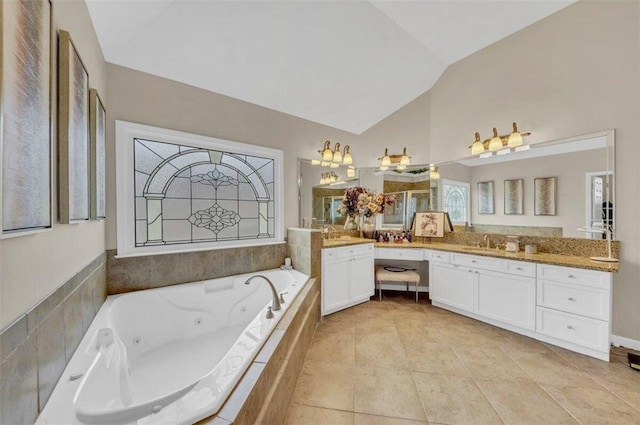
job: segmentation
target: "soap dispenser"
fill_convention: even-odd
[[[507,236],[506,248],[504,249],[508,252],[519,252],[519,240],[518,236]]]

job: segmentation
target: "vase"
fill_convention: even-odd
[[[374,235],[376,228],[375,220],[375,216],[371,216],[367,217],[365,216],[362,221],[361,230],[364,238],[371,239],[375,236]]]
[[[358,220],[353,216],[347,216],[344,226],[344,230],[358,230],[359,228]]]

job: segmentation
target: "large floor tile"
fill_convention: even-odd
[[[325,327],[321,332],[316,331],[314,338],[307,354],[307,362],[334,362],[346,364],[355,364],[355,329],[336,329],[329,332],[324,331]]]
[[[550,393],[562,406],[570,412],[584,425],[636,425],[640,424],[640,412],[632,408],[626,403],[608,391],[603,389],[582,388],[576,387],[567,387],[563,388],[548,386],[544,386],[544,389]]]
[[[357,365],[366,365],[374,367],[405,369],[409,369],[409,363],[399,336],[395,330],[391,331],[381,330],[377,332],[373,330],[361,330],[357,328],[355,338],[355,360]]]
[[[410,339],[403,335],[401,338],[409,363],[409,367],[412,371],[416,371],[458,376],[467,377],[471,377],[463,362],[458,359],[454,352],[449,346],[435,343],[419,339]]]
[[[395,418],[383,416],[379,416],[356,413],[354,425],[429,425],[429,423],[425,421],[419,421],[404,419]]]
[[[344,411],[320,408],[292,403],[288,409],[284,425],[354,425],[354,416],[353,412],[348,412]]]
[[[463,377],[413,372],[413,376],[421,399],[430,422],[443,423],[453,425],[484,425],[495,424],[502,425],[503,423],[495,411],[473,379]]]
[[[505,423],[509,425],[580,425],[577,421],[537,384],[532,383],[497,380],[488,381],[479,379],[478,383],[484,393]]]
[[[294,403],[326,408],[342,410],[353,411],[354,403],[354,366],[340,363],[306,361],[304,365],[295,390],[293,400]]]
[[[498,347],[491,348],[467,346],[454,346],[453,349],[458,357],[464,364],[474,378],[479,379],[485,379],[489,380],[494,379],[520,381],[532,381],[530,377],[504,352]]]
[[[569,364],[559,356],[551,351],[546,353],[530,353],[510,354],[513,360],[533,379],[539,384],[544,384],[558,386],[571,386],[597,388],[604,388],[599,383],[573,366]]]
[[[357,366],[355,377],[355,412],[400,418],[425,421],[426,417],[412,377],[410,372],[402,370]]]

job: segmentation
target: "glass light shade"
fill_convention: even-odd
[[[324,185],[326,182],[324,178],[321,178],[319,184]]]
[[[407,165],[410,165],[410,159],[407,154],[406,150],[406,146],[403,150],[402,156],[400,160],[400,165],[404,166],[406,168]]]
[[[321,161],[320,165],[323,167],[327,167],[331,164],[330,163],[329,161],[323,161],[325,160]]]
[[[387,166],[381,165],[379,169],[383,171],[385,171],[389,169],[389,166]]]
[[[489,143],[489,151],[494,152],[498,150],[502,149],[503,145],[501,140],[499,136],[498,137],[497,129],[493,127],[493,136]]]
[[[341,165],[339,163],[333,162],[329,164],[329,167],[332,168],[337,168]]]
[[[343,159],[342,153],[338,150],[337,150],[333,152],[333,159],[332,159],[334,163],[342,163]]]
[[[510,134],[508,141],[508,147],[517,147],[522,145],[523,144],[523,140],[522,135],[518,132],[514,132]]]
[[[328,162],[332,161],[333,157],[333,153],[330,148],[325,148],[322,154],[322,157],[323,161],[327,161]]]
[[[320,165],[321,163],[321,161],[316,159],[312,159],[314,160],[311,160],[311,165]]]
[[[350,168],[348,169],[347,170],[347,177],[355,177],[355,169]]]
[[[349,150],[349,145],[348,145],[344,147],[343,164],[349,165],[353,163],[353,160]]]
[[[480,141],[480,136],[478,132],[476,132],[475,135],[475,140],[471,147],[471,154],[473,155],[477,155],[483,153],[485,149],[483,144],[481,140]]]
[[[401,164],[397,166],[396,169],[398,170],[402,170],[406,169],[406,165]]]

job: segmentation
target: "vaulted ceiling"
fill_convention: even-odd
[[[575,0],[512,0],[494,1],[476,0],[402,1],[257,1],[154,0],[88,0],[88,6],[105,58],[109,62],[164,77],[357,134],[361,133],[431,88],[449,65],[569,5]]]

